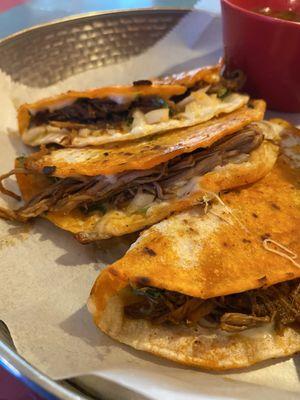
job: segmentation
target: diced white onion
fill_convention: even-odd
[[[197,187],[197,177],[193,177],[187,181],[183,181],[184,185],[180,184],[180,182],[181,181],[177,182],[178,187],[176,191],[176,196],[179,198],[185,197],[186,196],[194,192],[194,191]]]
[[[145,114],[145,118],[147,123],[149,124],[153,124],[161,122],[165,122],[169,120],[169,109],[167,108],[161,108],[163,109],[159,109],[153,110]]]
[[[185,110],[187,111],[187,109],[192,107],[193,108],[191,109],[197,108],[198,110],[200,106],[204,106],[212,104],[211,103],[211,99],[217,96],[206,94],[207,89],[208,91],[209,86],[207,86],[191,93],[190,95],[181,101],[177,103],[177,107],[180,109],[184,109],[184,108],[192,103],[191,107],[187,107]]]
[[[133,101],[136,96],[137,95],[110,95],[108,98],[113,101],[117,103],[118,104],[128,104]]]
[[[131,213],[132,212],[147,206],[148,205],[152,203],[154,199],[154,195],[147,193],[138,193],[129,204],[128,209]]]
[[[144,113],[138,110],[136,110],[135,112],[134,110],[133,117],[132,128],[134,128],[142,126],[146,124]]]
[[[188,96],[176,104],[176,105],[179,109],[183,109],[186,105],[195,100],[193,96],[191,95]]]
[[[33,127],[25,131],[22,137],[24,143],[33,146],[50,143],[60,143],[68,134],[67,130],[55,127],[42,125],[42,126]]]
[[[238,164],[242,163],[247,162],[250,156],[251,155],[244,153],[242,153],[235,156],[230,157],[228,160],[228,162],[236,164]]]

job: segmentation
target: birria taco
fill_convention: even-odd
[[[124,257],[101,272],[92,289],[88,304],[97,326],[111,337],[135,348],[188,365],[218,370],[246,367],[263,360],[292,355],[300,350],[300,175],[299,154],[293,158],[291,166],[287,164],[293,148],[299,147],[299,135],[298,139],[285,136],[284,141],[287,146],[274,169],[263,179],[241,190],[236,190],[225,194],[211,206],[198,206],[173,216],[143,232]]]
[[[19,130],[23,140],[27,145],[34,146],[54,143],[67,147],[75,147],[96,146],[108,143],[137,139],[157,133],[195,125],[222,114],[226,114],[238,109],[248,102],[249,96],[237,92],[239,81],[236,77],[232,79],[224,79],[220,74],[220,65],[212,67],[207,67],[153,81],[147,80],[136,81],[132,85],[107,87],[80,92],[72,91],[30,104],[25,104],[20,107],[18,114]]]
[[[25,205],[14,211],[1,211],[2,216],[23,221],[39,216],[47,218],[58,226],[75,234],[82,243],[119,236],[139,230],[158,222],[176,211],[180,211],[198,203],[208,191],[217,192],[253,182],[261,178],[270,171],[276,161],[278,150],[277,144],[279,125],[261,121],[265,106],[263,101],[255,101],[232,113],[192,127],[172,131],[136,141],[96,148],[91,147],[82,149],[66,148],[55,150],[44,149],[25,158],[17,160],[17,168],[10,173],[16,174]]]

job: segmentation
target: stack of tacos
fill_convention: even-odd
[[[17,159],[15,168],[11,173],[16,175],[25,204],[17,210],[1,211],[2,216],[23,221],[40,216],[47,218],[58,226],[75,234],[78,240],[85,243],[137,231],[154,224],[174,213],[199,203],[208,191],[218,192],[255,181],[265,175],[274,165],[278,151],[278,125],[263,121],[265,103],[261,100],[250,100],[248,95],[237,92],[238,81],[221,78],[219,66],[200,69],[183,74],[154,81],[139,81],[130,86],[102,88],[86,92],[71,92],[35,103],[21,106],[19,112],[19,127],[22,138],[28,145],[41,146],[40,150],[27,157]],[[153,119],[155,114],[162,116],[160,121]]]
[[[220,64],[163,78],[137,81],[131,85],[101,88],[83,92],[70,92],[20,107],[18,117],[20,134],[24,143],[36,149],[30,155],[16,159],[14,169],[1,177],[1,191],[25,202],[17,209],[0,209],[0,217],[24,222],[37,217],[46,218],[62,229],[70,231],[82,244],[120,236],[145,229],[123,258],[101,272],[91,292],[89,308],[99,328],[117,340],[135,347],[182,363],[214,369],[244,367],[265,359],[294,353],[300,349],[300,340],[296,326],[300,319],[300,267],[298,262],[300,218],[297,165],[289,166],[286,160],[293,159],[291,149],[299,136],[294,128],[280,120],[264,121],[266,103],[239,92],[242,76],[224,79]],[[16,175],[21,197],[5,188],[2,181],[12,174]],[[282,148],[288,149],[278,159]]]

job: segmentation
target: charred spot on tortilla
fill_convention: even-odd
[[[135,280],[134,280],[137,285],[142,287],[145,286],[149,286],[151,282],[151,280],[147,277],[143,277],[144,276],[140,277],[136,277]]]
[[[258,215],[257,214],[253,212],[252,215],[254,218],[258,218]]]
[[[291,279],[295,277],[295,274],[291,272],[287,272],[286,274],[287,278]]]
[[[44,167],[43,168],[42,173],[45,175],[52,175],[56,170],[56,166],[46,166]]]
[[[152,85],[152,81],[144,79],[145,80],[138,80],[133,82],[133,85],[136,86],[150,86]]]
[[[280,210],[280,208],[276,203],[272,202],[271,205],[272,208],[276,210]]]
[[[151,248],[146,246],[146,247],[143,248],[143,252],[146,254],[149,254],[147,255],[154,257],[152,256],[156,256],[156,252],[152,249]]]
[[[119,270],[114,269],[116,268],[110,267],[109,270],[110,274],[114,276],[119,276],[120,275],[118,271]]]
[[[260,236],[260,237],[262,241],[263,241],[270,238],[271,236],[271,234],[270,233],[266,233]]]
[[[247,243],[247,244],[251,243],[251,240],[244,238],[242,240],[243,243]]]

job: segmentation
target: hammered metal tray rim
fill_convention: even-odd
[[[83,393],[79,395],[75,392],[66,387],[64,387],[58,382],[51,379],[30,364],[15,351],[9,348],[10,347],[0,340],[0,365],[14,376],[32,389],[38,392],[47,399],[52,400],[56,398],[55,396],[60,396],[61,399],[68,400],[89,400],[91,397],[86,397]]]
[[[7,36],[1,39],[0,40],[0,46],[8,41],[18,39],[18,37],[36,30],[41,29],[46,29],[59,24],[66,22],[70,22],[91,17],[106,15],[116,15],[129,13],[132,14],[136,13],[137,14],[145,12],[157,13],[171,12],[181,14],[179,13],[185,14],[192,10],[191,8],[179,8],[169,7],[149,7],[141,8],[123,9],[119,9],[100,11],[93,11],[85,13],[72,14],[72,15],[60,18],[55,19],[48,22],[33,25],[28,28],[25,28]]]

